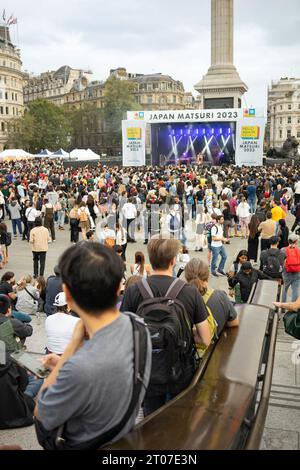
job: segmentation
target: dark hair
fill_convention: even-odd
[[[281,219],[280,221],[279,219],[279,224],[281,228],[282,228],[286,227],[286,223],[285,219]]]
[[[115,245],[114,248],[115,253],[121,253],[123,252],[122,247],[121,245]]]
[[[0,313],[5,315],[8,311],[8,310],[11,306],[10,300],[8,296],[4,295],[0,295]]]
[[[272,219],[272,212],[270,211],[269,212],[268,211],[266,215],[267,219]]]
[[[13,272],[8,272],[4,273],[4,274],[1,279],[1,282],[7,282],[12,279],[15,275]]]
[[[259,224],[260,226],[260,221],[257,215],[253,215],[250,222],[249,227],[249,239],[254,240],[256,236],[258,230]]]
[[[139,265],[139,269],[138,270],[140,275],[142,276],[144,272],[145,261],[145,257],[143,253],[139,251],[135,253],[135,263]]]
[[[35,220],[35,227],[39,227],[43,225],[42,219],[41,217],[37,217]]]
[[[247,256],[248,261],[250,261],[250,259],[249,254],[247,250],[241,250],[238,254],[236,259],[235,262],[236,263],[238,264],[241,257],[243,256]]]
[[[124,274],[124,264],[120,257],[112,250],[98,243],[82,242],[71,247],[64,252],[60,259],[59,264],[62,280],[69,290],[72,297],[79,307],[88,314],[97,314],[116,306],[117,300],[117,292]]]
[[[86,232],[86,237],[89,241],[91,239],[94,234],[93,230],[88,230],[90,231]]]

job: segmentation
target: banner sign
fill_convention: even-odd
[[[122,121],[123,148],[123,166],[145,166],[145,153],[146,131],[146,122],[126,121]]]
[[[242,109],[228,109],[216,110],[193,110],[171,111],[133,111],[127,112],[127,120],[141,121],[149,123],[176,123],[184,122],[182,123],[195,122],[210,122],[225,121],[234,122],[243,117],[243,113]]]
[[[238,121],[236,130],[237,134],[236,139],[236,153],[235,158],[237,166],[263,166],[263,151],[265,128],[265,119],[250,116]]]

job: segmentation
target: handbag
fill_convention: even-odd
[[[299,340],[300,340],[300,310],[297,311],[299,312],[289,312],[284,315],[283,320],[285,328],[285,332],[289,335]]]

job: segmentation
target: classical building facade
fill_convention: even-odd
[[[23,94],[23,85],[24,75],[22,71],[22,63],[19,49],[11,43],[9,28],[5,25],[0,26],[0,151],[2,151],[6,145],[8,125],[11,120],[20,116],[24,113]]]
[[[297,138],[300,142],[300,78],[281,78],[280,80],[271,84],[268,91],[268,116],[269,138],[268,146],[274,148],[281,148],[286,139],[293,136]]]
[[[68,66],[62,66],[56,71],[51,71],[45,72],[37,76],[27,74],[24,89],[24,104],[27,105],[32,101],[39,99],[45,99],[59,106],[63,105],[65,101],[65,95],[70,92],[71,89],[75,89],[86,88],[92,78],[92,72],[88,71],[86,72],[80,69],[73,69]]]

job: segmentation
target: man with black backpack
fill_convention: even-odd
[[[284,252],[278,249],[279,241],[279,237],[275,236],[270,238],[269,243],[270,241],[270,248],[262,252],[260,258],[260,270],[273,279],[282,279],[282,274],[284,266],[284,261],[286,257]]]
[[[190,285],[179,279],[173,279],[172,274],[181,245],[177,239],[168,239],[152,238],[148,245],[148,252],[151,265],[153,269],[153,275],[142,281],[131,286],[126,290],[121,309],[123,312],[132,311],[144,319],[150,331],[153,351],[152,356],[152,368],[150,382],[144,402],[144,414],[148,415],[165,404],[169,400],[185,389],[190,384],[196,369],[194,341],[192,330],[194,325],[196,329],[197,342],[209,346],[211,339],[207,316],[207,311],[203,300],[199,292],[194,286]]]

